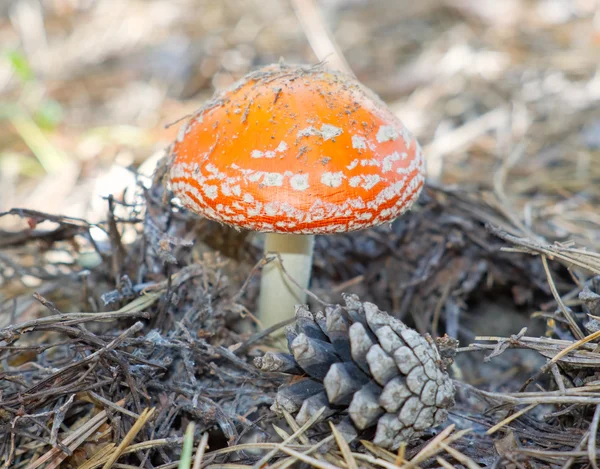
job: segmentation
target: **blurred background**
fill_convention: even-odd
[[[0,211],[22,207],[96,220],[105,217],[106,201],[101,197],[133,189],[135,171],[149,175],[177,132],[178,125],[167,126],[198,108],[217,89],[226,87],[252,69],[275,61],[317,63],[316,50],[337,47],[338,53],[326,57],[333,61],[344,59],[359,79],[381,96],[419,139],[427,152],[430,182],[474,188],[518,214],[517,222],[545,236],[572,239],[596,249],[600,244],[600,212],[593,209],[600,200],[600,4],[598,0],[55,0],[1,0],[0,9]],[[1,229],[18,220],[3,216]],[[318,29],[321,20],[331,34],[329,38]]]

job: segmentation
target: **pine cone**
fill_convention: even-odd
[[[447,409],[454,404],[454,387],[444,368],[452,361],[448,352],[442,360],[433,339],[424,337],[387,313],[381,311],[372,303],[361,303],[355,295],[345,295],[345,306],[338,305],[326,308],[324,314],[319,312],[314,315],[303,305],[296,308],[296,324],[286,330],[290,353],[269,352],[262,357],[255,359],[255,366],[264,371],[274,371],[307,376],[279,387],[272,409],[279,414],[283,408],[294,415],[300,426],[322,407],[327,408],[322,418],[338,415],[347,415],[358,432],[375,427],[374,443],[382,447],[394,450],[426,429],[443,423],[448,417]],[[456,341],[447,337],[444,341],[445,351],[456,347]]]

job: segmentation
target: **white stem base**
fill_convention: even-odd
[[[260,320],[265,328],[287,319],[294,317],[296,304],[306,304],[306,293],[302,290],[308,288],[311,273],[314,235],[294,235],[271,233],[266,233],[264,249],[265,254],[272,253],[278,253],[283,263],[284,272],[278,259],[274,259],[265,266],[262,271],[258,312]],[[288,277],[293,278],[299,286],[296,286]]]

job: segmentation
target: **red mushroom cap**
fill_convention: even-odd
[[[182,127],[172,149],[170,172],[171,187],[186,208],[220,222],[255,231],[306,234],[354,231],[392,221],[408,209],[418,196],[424,183],[425,165],[420,145],[403,125],[373,93],[348,76],[316,67],[273,65],[251,73],[228,90],[218,94]]]

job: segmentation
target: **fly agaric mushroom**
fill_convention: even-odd
[[[284,273],[277,259],[266,265],[262,273],[258,316],[266,327],[293,316],[295,305],[306,302],[305,291],[309,283],[315,234],[345,233],[391,222],[408,209],[417,198],[424,184],[425,166],[421,149],[417,141],[379,98],[351,77],[322,67],[292,66],[280,64],[265,67],[248,75],[225,91],[218,93],[183,125],[172,148],[170,167],[170,186],[187,209],[233,227],[267,233],[264,245],[265,253],[276,252],[283,263]]]

